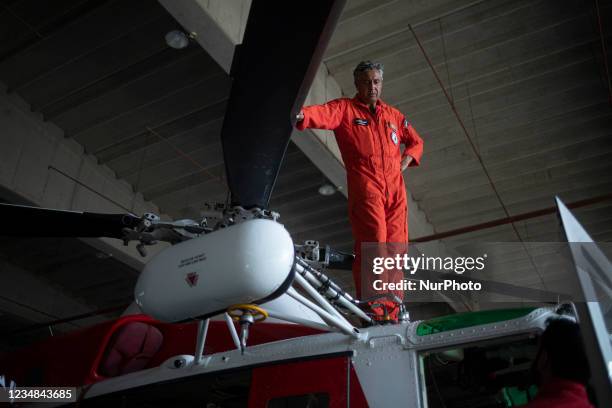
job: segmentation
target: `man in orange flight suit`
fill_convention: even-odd
[[[353,267],[353,275],[358,297],[362,297],[362,283],[371,283],[370,276],[364,277],[361,273],[361,263],[362,243],[408,243],[406,192],[402,172],[406,167],[419,165],[423,150],[423,141],[402,113],[380,100],[383,81],[383,64],[364,61],[357,65],[353,73],[357,94],[352,98],[338,98],[322,105],[306,106],[297,116],[297,129],[302,130],[308,128],[333,130],[347,171],[349,215],[355,244],[354,250],[356,257]],[[398,310],[396,303],[389,299],[372,303],[381,303],[385,306],[372,309],[379,320],[388,311],[386,318],[396,319]],[[387,281],[399,283],[404,274],[398,276],[396,271],[395,276],[388,275]],[[403,291],[392,292],[403,300]],[[405,150],[401,153],[400,144],[405,144]]]

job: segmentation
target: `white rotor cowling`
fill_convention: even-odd
[[[254,303],[275,298],[285,292],[293,278],[294,248],[290,235],[282,225],[271,220],[254,219],[193,239],[180,243],[162,251],[147,264],[138,279],[135,289],[135,301],[145,313],[161,321],[174,322],[212,316],[235,304]]]

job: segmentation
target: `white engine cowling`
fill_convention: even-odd
[[[231,305],[246,303],[258,303],[272,299],[283,294],[293,280],[294,247],[290,235],[282,225],[270,220],[254,219],[193,239],[180,243],[162,251],[147,264],[138,279],[135,289],[135,301],[145,313],[161,321],[175,322],[212,316],[224,311]]]

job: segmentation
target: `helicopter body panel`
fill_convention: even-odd
[[[495,316],[521,316],[512,319],[496,321],[484,316],[489,323],[470,326],[480,312],[464,314],[465,328],[455,317],[450,323],[454,330],[432,329],[427,322],[419,322],[371,327],[362,330],[363,338],[355,339],[340,333],[321,333],[250,345],[244,354],[234,347],[206,355],[198,365],[191,354],[171,357],[158,366],[95,383],[87,392],[87,397],[107,403],[113,395],[132,394],[153,384],[169,384],[175,381],[247,373],[250,378],[248,383],[250,407],[265,406],[260,404],[280,396],[304,393],[325,394],[330,398],[329,406],[346,406],[346,399],[359,401],[359,395],[351,395],[351,385],[361,391],[368,402],[354,406],[398,407],[396,406],[423,407],[426,390],[422,364],[423,358],[430,351],[511,339],[534,338],[546,328],[546,320],[554,316],[552,308],[510,310],[501,312]],[[272,332],[277,329],[271,324],[266,328]],[[215,330],[228,331],[218,325]],[[288,383],[301,385],[287,388]],[[339,371],[337,364],[346,368]],[[263,390],[261,384],[268,384]]]
[[[174,387],[178,384],[197,388],[196,383],[238,381],[242,386],[250,407],[257,407],[276,398],[304,395],[325,396],[328,406],[346,406],[348,401],[357,406],[393,407],[397,406],[424,407],[427,396],[427,376],[423,373],[425,357],[437,351],[517,339],[533,338],[544,330],[547,320],[556,313],[550,308],[502,310],[495,315],[479,312],[429,321],[369,327],[362,330],[363,337],[357,339],[338,333],[325,333],[294,324],[256,323],[251,329],[250,344],[244,355],[234,346],[224,321],[211,321],[204,355],[201,361],[196,362],[193,354],[197,329],[195,324],[173,324],[161,323],[143,315],[127,316],[116,321],[84,330],[62,339],[50,339],[38,354],[29,352],[29,360],[19,361],[17,354],[12,361],[13,365],[19,362],[22,377],[36,367],[43,372],[48,369],[54,376],[42,377],[44,385],[87,385],[84,395],[86,406],[110,406],[119,398],[131,398],[146,401],[152,387]],[[109,377],[105,361],[112,353],[121,332],[136,322],[153,326],[162,333],[163,342],[141,370]],[[62,357],[78,344],[95,352],[69,363]],[[50,356],[49,349],[56,350],[55,359]],[[173,398],[180,398],[181,393],[173,392]],[[472,325],[480,321],[488,323]]]

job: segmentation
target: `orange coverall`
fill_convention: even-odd
[[[337,98],[323,105],[314,105],[303,108],[304,119],[295,125],[300,130],[308,128],[333,130],[347,171],[349,214],[354,240],[355,261],[353,265],[353,276],[358,297],[362,297],[362,282],[371,282],[370,277],[361,277],[361,243],[368,242],[408,243],[406,190],[401,169],[401,159],[407,155],[413,156],[412,166],[419,165],[423,150],[423,141],[401,112],[378,99],[376,106],[376,113],[372,113],[367,105],[356,98]],[[400,282],[401,277],[389,277],[390,282]],[[403,300],[403,291],[393,291]],[[399,145],[403,143],[406,147],[402,155]],[[380,302],[392,306],[394,302]]]

